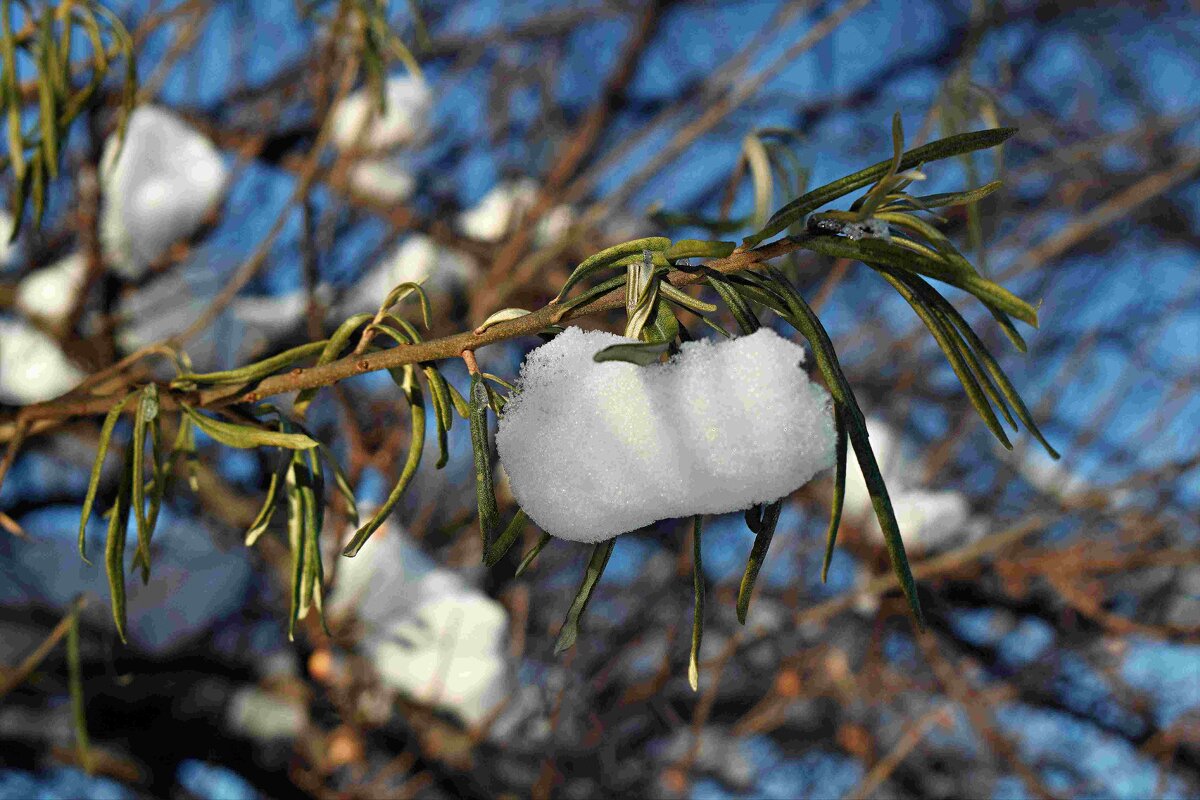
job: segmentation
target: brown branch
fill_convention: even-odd
[[[241,402],[256,402],[271,396],[327,386],[357,375],[419,363],[460,357],[466,351],[536,333],[554,322],[565,322],[601,312],[625,308],[624,289],[618,289],[590,303],[561,314],[560,306],[552,304],[528,315],[492,326],[480,334],[468,331],[441,338],[358,356],[349,356],[322,366],[296,369],[266,378],[251,388],[244,384],[219,386],[182,392],[160,384],[160,407],[164,410],[178,410],[182,402],[194,407],[215,409]],[[19,424],[28,424],[30,434],[45,430],[48,422],[60,422],[74,417],[106,414],[114,401],[114,394],[102,396],[66,398],[28,406],[19,413],[16,421],[0,426],[0,441],[11,441]],[[789,237],[750,251],[736,252],[728,258],[711,261],[706,265],[709,269],[725,273],[743,270],[804,247],[804,237]],[[701,272],[676,270],[666,275],[666,280],[678,287],[695,284],[704,279]]]

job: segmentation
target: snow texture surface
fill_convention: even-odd
[[[666,363],[642,367],[622,362],[595,363],[592,356],[604,347],[633,340],[603,332],[588,332],[572,326],[549,343],[530,352],[522,368],[517,393],[506,407],[497,431],[497,448],[515,497],[532,519],[551,535],[579,542],[598,542],[666,518],[737,511],[787,495],[833,463],[834,434],[829,395],[802,371],[803,349],[768,329],[728,341],[684,343],[678,355]]]
[[[225,188],[229,175],[219,152],[208,139],[171,112],[155,106],[141,106],[130,116],[123,146],[113,134],[106,144],[102,169],[103,203],[101,233],[107,257],[112,261],[114,270],[128,278],[141,277],[151,263],[160,258],[173,243],[194,233]]]

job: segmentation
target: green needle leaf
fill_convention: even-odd
[[[579,264],[568,278],[553,302],[561,302],[571,288],[594,272],[626,266],[628,262],[618,263],[631,257],[640,259],[643,250],[661,252],[671,246],[671,240],[665,237],[648,237],[627,242],[607,248],[589,257]]]
[[[285,483],[290,467],[291,457],[281,458],[280,464],[272,474],[269,483],[263,505],[248,529],[244,541],[247,547],[253,546],[268,527],[279,500],[279,489]]]
[[[470,401],[470,417],[469,422],[473,449],[479,521],[483,550],[485,555],[500,525],[499,513],[496,502],[491,469],[491,454],[488,433],[487,413],[489,404],[486,386],[481,375],[476,373],[471,376]]]
[[[529,568],[540,553],[546,546],[551,541],[552,537],[549,533],[543,532],[538,541],[522,559],[514,573],[514,577],[519,577]]]
[[[343,349],[347,346],[355,331],[364,324],[372,320],[374,315],[363,313],[351,317],[344,321],[326,342],[314,366],[321,366],[332,362],[337,359]],[[317,388],[300,390],[293,404],[293,412],[302,419],[316,394]]]
[[[732,254],[736,247],[735,242],[684,239],[674,242],[664,253],[669,262],[687,258],[725,258]]]
[[[598,363],[613,361],[618,361],[643,366],[659,363],[661,356],[669,350],[670,342],[641,342],[637,343],[626,343],[611,345],[599,351],[593,356],[593,360]]]
[[[130,513],[130,500],[133,453],[132,439],[126,446],[118,495],[110,511],[105,553],[106,571],[109,585],[114,622],[122,642],[127,643],[126,626],[126,602],[124,557],[126,536]]]
[[[354,557],[369,538],[386,520],[402,497],[404,492],[418,469],[425,440],[425,411],[424,400],[412,366],[408,365],[404,369],[403,387],[410,406],[411,418],[411,435],[408,455],[400,476],[385,502],[371,519],[357,531],[343,551],[343,556]]]
[[[86,527],[91,515],[98,490],[104,460],[107,453],[116,424],[125,406],[137,392],[130,392],[110,408],[101,426],[97,454],[92,468],[81,511],[81,517],[78,535],[78,550],[83,561],[91,566],[86,554]]]
[[[737,617],[740,624],[745,624],[749,605],[756,580],[774,535],[783,502],[782,499],[765,506],[762,519],[756,532],[756,536],[739,589],[736,608]]]
[[[498,563],[515,542],[523,530],[529,519],[523,509],[518,508],[513,518],[502,534],[491,543],[484,552],[484,562],[486,566],[491,567]]]
[[[328,344],[328,339],[300,345],[255,363],[235,369],[208,373],[183,373],[172,381],[173,386],[189,383],[220,384],[238,384],[256,381],[271,375],[292,364],[323,352]]]
[[[583,581],[568,611],[566,618],[557,638],[553,653],[558,654],[572,647],[576,642],[580,619],[598,582],[601,577],[611,555],[616,538],[595,544],[588,563]]]
[[[835,458],[834,491],[831,506],[830,522],[827,529],[826,544],[822,567],[822,582],[825,583],[835,547],[843,509],[847,466],[847,435],[844,411],[840,405],[835,404],[834,409],[836,438],[835,443]]]
[[[287,433],[221,421],[203,415],[188,405],[182,404],[184,412],[199,429],[216,441],[227,446],[243,449],[249,449],[265,446],[273,446],[291,449],[307,449],[319,446],[318,442],[310,437],[300,433]]]
[[[66,642],[69,688],[76,743],[76,750],[80,765],[86,774],[92,774],[93,767],[86,721],[86,703],[83,688],[82,663],[80,646],[79,613],[83,602],[77,598],[72,608]]]
[[[894,159],[889,159],[813,190],[792,201],[776,212],[761,231],[744,239],[742,246],[748,249],[783,231],[812,211],[836,199],[873,183],[893,169]],[[1016,133],[1016,128],[997,128],[947,137],[903,153],[898,166],[898,172],[911,169],[921,164],[996,146]]]
[[[699,677],[699,660],[703,631],[704,589],[701,554],[701,540],[703,517],[697,514],[694,519],[693,532],[693,555],[694,611],[692,637],[688,673],[689,684],[694,691],[698,691]]]

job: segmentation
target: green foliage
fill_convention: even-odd
[[[0,113],[5,119],[7,151],[0,156],[0,171],[12,168],[13,180],[9,205],[15,219],[12,239],[19,234],[26,207],[32,201],[32,221],[39,228],[44,214],[48,182],[57,177],[68,134],[73,122],[99,99],[99,92],[118,60],[122,65],[119,136],[124,136],[125,122],[134,105],[137,81],[132,39],[118,17],[98,0],[63,0],[56,4],[36,4],[23,0],[0,0]],[[71,58],[80,40],[87,44],[83,58]],[[30,76],[27,84],[19,80],[24,73]]]

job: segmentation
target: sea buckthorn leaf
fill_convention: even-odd
[[[693,625],[688,673],[689,684],[694,691],[698,691],[699,679],[699,657],[703,635],[704,583],[702,568],[701,543],[703,519],[701,515],[696,515],[693,524],[693,569],[694,603]]]
[[[579,264],[568,278],[553,302],[561,302],[573,286],[597,271],[627,266],[629,262],[623,260],[632,257],[640,259],[643,250],[664,251],[672,244],[667,237],[648,237],[619,244],[605,249],[589,257]]]
[[[291,462],[290,456],[282,456],[278,467],[272,472],[263,504],[247,531],[244,541],[246,546],[253,546],[261,535],[266,531],[280,499],[280,489],[286,482]]]
[[[227,446],[243,449],[249,449],[264,446],[273,446],[291,449],[306,449],[318,446],[318,441],[302,433],[287,433],[221,421],[205,416],[186,404],[182,404],[184,411],[198,428],[216,441]]]
[[[953,305],[917,276],[909,276],[909,283],[920,291],[924,291],[929,305],[955,327],[970,350],[989,375],[1000,392],[1011,407],[1018,420],[1022,422],[1052,458],[1058,459],[1060,455],[1048,442],[1038,427],[1029,410],[991,352]]]
[[[670,342],[640,342],[612,345],[599,351],[592,357],[595,362],[619,361],[642,366],[659,363],[662,355],[669,351]]]
[[[616,539],[614,538],[596,544],[593,548],[581,585],[568,611],[563,625],[555,642],[554,653],[558,654],[572,647],[577,639],[580,620],[610,558]]]
[[[201,374],[188,373],[182,374],[172,381],[173,386],[189,383],[198,384],[237,384],[258,381],[300,361],[323,352],[329,340],[322,340],[297,346],[255,363],[235,369]]]
[[[81,516],[78,534],[78,549],[82,560],[89,565],[92,565],[86,554],[86,527],[91,515],[99,486],[104,460],[109,448],[116,424],[129,400],[137,393],[131,391],[111,407],[104,419],[100,430],[97,454],[93,464],[81,510]]]
[[[426,424],[424,398],[415,376],[415,371],[411,364],[404,367],[401,385],[410,407],[411,431],[409,450],[406,460],[399,477],[385,501],[372,518],[358,530],[343,550],[343,556],[354,557],[369,538],[386,520],[400,500],[418,469],[424,444]]]
[[[542,550],[550,543],[552,537],[549,533],[543,532],[538,540],[528,553],[523,556],[521,561],[514,572],[514,577],[520,577],[533,563]]]
[[[321,366],[336,360],[343,349],[347,346],[355,331],[365,323],[373,320],[373,315],[364,313],[352,316],[343,322],[329,339],[325,341],[325,345],[313,366]],[[300,390],[293,404],[293,413],[303,418],[317,391],[316,387]]]
[[[1012,449],[1012,445],[989,403],[987,396],[964,357],[957,338],[944,321],[919,299],[908,284],[890,270],[876,267],[883,276],[909,304],[933,336],[945,355],[948,362],[966,391],[968,398],[990,430],[1007,449]]]
[[[665,252],[665,257],[670,261],[674,261],[687,258],[727,258],[736,248],[736,242],[684,239],[674,242]]]
[[[836,199],[873,183],[893,169],[894,159],[889,159],[813,190],[792,201],[776,212],[761,230],[743,240],[742,247],[752,247],[785,230],[811,212]],[[947,137],[903,153],[898,166],[899,170],[911,169],[921,164],[996,146],[1016,133],[1016,128],[997,128]]]
[[[484,552],[484,564],[490,567],[499,562],[515,542],[523,530],[529,519],[523,509],[518,508],[513,518],[500,536],[488,544]]]
[[[664,280],[659,287],[660,293],[667,299],[699,314],[703,312],[711,313],[718,309],[715,305],[692,297]]]
[[[745,624],[749,605],[756,580],[774,535],[783,501],[778,500],[763,507],[762,517],[755,532],[756,536],[738,592],[736,610],[738,620],[741,624]]]
[[[492,314],[472,332],[476,335],[481,334],[491,327],[498,324],[525,316],[532,312],[525,309],[515,308],[506,308]]]
[[[485,555],[500,525],[499,515],[494,490],[491,467],[491,451],[488,430],[487,415],[489,404],[488,391],[481,374],[476,373],[471,376],[469,421],[474,461],[478,514],[483,551]]]
[[[1033,327],[1037,327],[1037,313],[1034,307],[997,284],[982,277],[970,267],[935,257],[923,257],[906,249],[895,243],[872,239],[853,241],[838,236],[812,236],[805,239],[804,247],[828,256],[858,260],[871,265],[880,264],[913,272],[937,279],[968,292],[989,306],[1004,312]]]
[[[707,281],[720,296],[733,316],[743,334],[750,334],[759,329],[760,324],[753,310],[739,292],[735,286],[721,277],[714,271],[708,275]]]
[[[132,438],[126,445],[118,494],[110,511],[105,553],[106,570],[110,591],[113,619],[122,642],[127,643],[125,573],[124,558],[126,534],[130,515],[130,497],[132,485],[131,479],[133,455]]]
[[[826,583],[840,525],[844,502],[847,465],[847,431],[843,407],[835,403],[834,408],[835,432],[835,469],[833,483],[833,495],[831,503],[830,520],[827,528],[825,549],[822,566],[821,581]]]
[[[432,314],[431,307],[427,294],[420,284],[416,282],[405,282],[396,286],[389,292],[379,310],[381,313],[396,305],[410,294],[414,293],[417,295],[422,313],[423,322],[427,330],[431,327]]]

